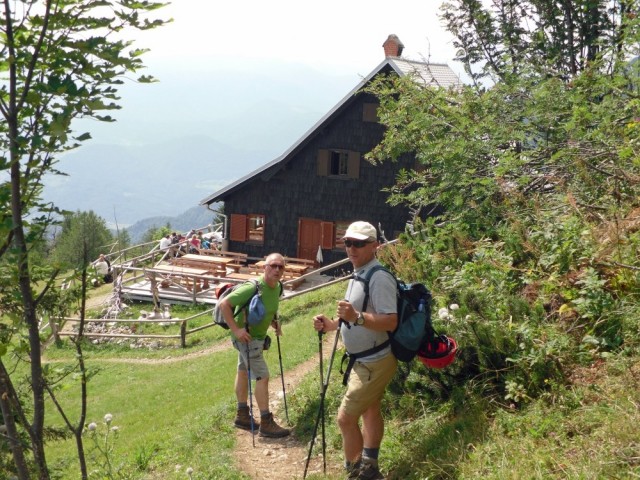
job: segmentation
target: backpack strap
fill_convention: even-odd
[[[353,367],[355,363],[359,358],[363,358],[383,350],[385,348],[390,344],[390,339],[387,339],[386,341],[370,349],[360,352],[352,354],[348,352],[345,352],[342,358],[341,362],[340,373],[343,374],[343,385],[347,385],[350,374]],[[343,371],[344,362],[348,360],[346,368],[344,372]]]
[[[238,313],[247,308],[253,297],[258,293],[260,289],[258,280],[252,279],[247,281],[244,283],[249,283],[253,284],[255,289],[254,292],[244,304],[239,308]]]
[[[364,291],[365,295],[362,306],[361,311],[365,312],[368,305],[369,299],[369,283],[375,272],[382,270],[385,271],[395,279],[397,278],[386,268],[381,265],[374,265],[363,278],[355,274],[353,277],[355,280],[363,282]]]

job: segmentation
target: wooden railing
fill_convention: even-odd
[[[188,322],[196,318],[206,315],[211,316],[213,308],[184,319],[147,318],[145,319],[126,319],[122,318],[114,319],[84,319],[84,324],[93,323],[102,323],[106,322],[110,323],[135,324],[179,324],[179,334],[165,334],[113,333],[83,332],[82,336],[89,338],[144,338],[167,339],[180,339],[180,343],[182,348],[186,347],[187,336],[215,325],[213,321],[210,323],[192,329],[188,329]],[[69,322],[80,323],[81,319],[77,318],[61,317],[49,322],[54,340],[59,341],[62,336],[77,337],[80,333],[72,331],[64,331],[63,327]]]

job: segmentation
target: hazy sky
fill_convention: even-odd
[[[450,34],[441,27],[438,17],[441,0],[327,0],[315,3],[297,0],[240,0],[223,2],[210,0],[174,0],[171,5],[159,11],[161,16],[175,19],[171,25],[141,35],[141,43],[150,46],[154,51],[147,56],[147,62],[198,62],[203,68],[214,68],[217,62],[252,62],[256,60],[285,60],[302,63],[318,68],[327,68],[365,75],[383,59],[382,43],[390,33],[397,34],[405,46],[405,56],[411,58],[430,57],[433,62],[450,62],[454,52]]]
[[[152,49],[141,58],[147,67],[142,73],[156,76],[160,81],[149,86],[127,81],[120,89],[122,109],[111,113],[118,120],[111,124],[84,119],[73,126],[78,132],[89,131],[94,139],[72,153],[73,157],[59,166],[71,176],[49,179],[50,191],[69,195],[55,200],[72,210],[82,208],[77,199],[93,173],[93,160],[99,158],[105,182],[115,187],[95,192],[100,198],[82,198],[96,209],[101,202],[107,206],[98,213],[108,218],[115,208],[120,212],[127,210],[121,178],[135,176],[132,163],[123,168],[121,159],[132,153],[117,148],[135,148],[136,166],[144,171],[150,167],[164,168],[158,150],[166,145],[189,145],[172,159],[178,170],[184,158],[206,158],[208,170],[181,171],[181,177],[193,177],[191,189],[172,201],[174,209],[184,210],[218,189],[281,154],[385,59],[382,45],[389,34],[396,34],[405,46],[403,57],[447,64],[464,79],[461,66],[452,62],[455,53],[451,35],[442,28],[438,17],[442,0],[326,0],[320,3],[297,0],[174,0],[169,6],[152,13],[152,17],[173,18],[173,22],[163,27],[144,32],[124,31],[124,38],[136,40],[135,47]],[[246,151],[242,172],[231,170],[227,156],[217,156],[203,139]],[[174,214],[150,199],[152,214]]]
[[[173,122],[170,128],[178,136],[191,127],[186,120],[200,121],[199,112],[223,115],[236,98],[245,102],[265,100],[266,92],[241,86],[235,89],[225,86],[226,95],[221,96],[218,86],[227,78],[236,78],[238,73],[248,78],[255,72],[268,75],[269,84],[281,85],[286,96],[287,82],[295,81],[292,68],[310,68],[325,75],[340,77],[340,86],[330,89],[329,85],[322,91],[336,97],[322,103],[318,89],[314,98],[297,100],[301,108],[322,109],[324,114],[354,87],[384,59],[382,44],[389,34],[396,33],[405,46],[403,57],[419,60],[424,58],[437,63],[447,63],[464,79],[461,66],[453,63],[454,50],[450,34],[444,30],[438,17],[442,0],[326,0],[318,4],[299,0],[238,0],[225,2],[213,0],[174,0],[170,5],[153,13],[154,17],[173,18],[173,22],[161,28],[144,32],[136,31],[125,37],[138,40],[135,46],[152,49],[142,57],[147,69],[143,72],[160,78],[160,83],[152,86],[129,84],[121,89],[123,110],[115,113],[118,123],[107,125],[89,124],[95,140],[108,143],[143,144],[155,141],[153,134],[142,131],[145,123]],[[166,135],[158,125],[159,136]]]

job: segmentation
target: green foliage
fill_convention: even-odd
[[[477,0],[449,0],[442,6],[442,17],[449,31],[455,35],[454,44],[458,50],[457,56],[473,79],[477,81],[489,77],[505,81],[514,76],[522,75],[525,66],[534,65],[541,71],[557,77],[573,75],[589,67],[590,63],[601,57],[610,59],[614,52],[613,47],[620,50],[627,59],[638,34],[638,22],[633,3],[617,0],[586,2],[569,5],[556,0],[532,1],[528,0],[516,2],[503,0],[488,3]]]
[[[124,76],[143,67],[139,50],[127,52],[131,45],[121,34],[129,29],[148,29],[164,24],[162,20],[150,20],[145,14],[163,5],[155,2],[124,1],[120,2],[71,0],[40,2],[26,1],[4,2],[0,30],[0,171],[5,180],[0,188],[0,266],[3,274],[0,282],[3,314],[12,319],[13,333],[21,335],[15,345],[29,345],[21,351],[21,358],[30,357],[32,392],[13,394],[12,378],[5,378],[6,387],[12,395],[7,401],[22,419],[20,428],[29,431],[29,444],[16,446],[15,465],[20,477],[25,477],[31,461],[36,478],[47,479],[49,475],[44,449],[45,432],[43,427],[45,387],[41,362],[40,302],[46,299],[48,311],[55,309],[51,304],[57,297],[46,293],[56,286],[57,268],[43,268],[46,234],[62,214],[57,207],[41,200],[47,176],[64,174],[56,167],[60,156],[90,138],[89,133],[73,131],[74,119],[85,117],[106,121],[114,120],[106,113],[118,108],[118,88]],[[84,268],[90,260],[93,248],[104,244],[100,228],[83,232],[81,245],[71,243],[60,254],[60,262]],[[34,409],[32,423],[23,415],[20,394],[30,398]],[[27,450],[32,457],[28,459],[24,454]],[[153,80],[147,76],[139,81]],[[7,350],[5,343],[0,350]]]
[[[384,140],[366,157],[372,162],[384,162],[412,153],[422,165],[415,171],[403,171],[390,191],[389,203],[407,205],[416,213],[411,233],[379,256],[406,281],[424,281],[434,292],[435,309],[444,309],[435,327],[453,335],[461,346],[456,363],[444,373],[429,372],[423,388],[414,380],[415,392],[446,400],[463,384],[499,401],[521,405],[548,393],[551,385],[564,383],[573,364],[616,352],[626,343],[637,345],[638,332],[629,328],[630,307],[639,292],[638,220],[640,189],[640,136],[636,68],[631,69],[623,52],[634,52],[639,23],[594,4],[582,11],[572,10],[574,25],[598,24],[600,29],[572,39],[576,44],[558,42],[556,37],[540,38],[526,25],[554,25],[556,34],[570,27],[553,23],[559,13],[553,1],[515,7],[512,1],[485,5],[473,0],[450,1],[444,12],[469,69],[484,61],[486,69],[476,72],[475,80],[491,73],[497,81],[493,86],[464,87],[447,90],[422,86],[410,78],[382,78],[369,88],[380,99],[380,119],[386,128]],[[618,9],[626,4],[613,1],[607,3]],[[608,35],[616,30],[620,33],[615,42]],[[568,55],[574,46],[580,54]]]
[[[143,243],[151,242],[157,240],[159,240],[168,234],[171,234],[173,230],[172,230],[171,226],[168,222],[164,227],[158,227],[154,226],[149,228],[144,234],[142,238]]]
[[[79,212],[65,215],[60,231],[55,240],[52,255],[53,260],[67,267],[81,269],[86,267],[102,253],[108,253],[114,241],[113,237],[106,225],[105,220],[96,215],[93,211]]]

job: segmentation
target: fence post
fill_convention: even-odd
[[[187,321],[185,320],[181,322],[180,330],[181,344],[181,348],[186,348],[186,337]]]
[[[56,318],[51,316],[49,320],[51,331],[55,342],[57,343],[60,341],[59,334],[59,329],[58,324],[56,320],[58,320]]]

